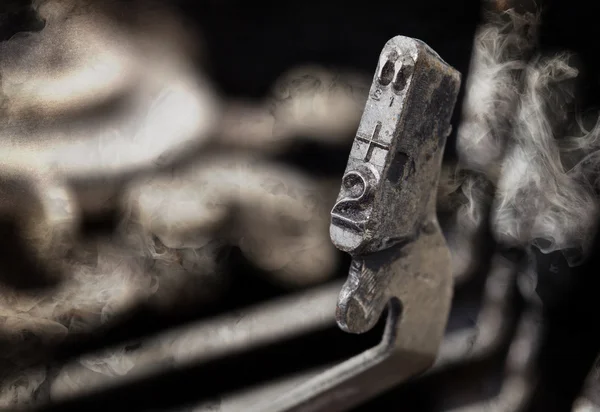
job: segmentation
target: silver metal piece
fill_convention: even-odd
[[[366,106],[349,158],[340,193],[333,209],[330,230],[332,241],[340,249],[354,256],[347,282],[340,296],[337,315],[338,325],[347,332],[360,333],[371,329],[392,297],[399,299],[404,311],[404,326],[413,321],[405,316],[414,310],[406,305],[414,301],[425,316],[415,322],[420,325],[435,311],[443,319],[436,328],[436,340],[439,344],[451,296],[450,257],[436,217],[436,192],[446,138],[450,131],[450,120],[460,85],[460,75],[422,41],[400,36],[389,40],[382,52]]]
[[[430,48],[419,40],[399,36],[388,41],[382,52],[363,115],[349,158],[338,199],[332,210],[331,237],[336,247],[353,255],[349,276],[339,296],[336,314],[337,324],[349,333],[363,333],[374,327],[387,305],[388,315],[385,334],[379,345],[325,372],[288,394],[273,405],[272,411],[344,411],[425,370],[433,364],[445,331],[453,291],[450,254],[436,217],[436,196],[443,151],[450,128],[450,120],[460,86],[460,74],[446,63]]]
[[[50,382],[52,401],[59,401],[144,379],[160,372],[167,364],[171,368],[181,368],[191,363],[233,354],[249,348],[276,342],[284,338],[329,327],[335,324],[335,305],[342,283],[334,282],[296,295],[246,309],[242,312],[229,314],[157,335],[145,341],[142,347],[132,352],[125,351],[126,344],[115,348],[121,364],[131,363],[137,366],[123,376],[108,376],[92,373],[80,364],[89,360],[87,356],[61,367],[62,372]],[[427,374],[443,371],[447,366],[489,355],[505,340],[503,336],[510,317],[503,302],[507,302],[514,283],[515,269],[502,258],[496,259],[487,282],[483,308],[475,328],[461,329],[447,334],[441,346],[437,360]],[[333,374],[340,373],[340,382],[348,375],[348,370],[362,369],[360,362],[372,362],[373,353],[384,353],[394,343],[386,333],[381,344],[364,355],[358,356],[343,368],[327,365],[290,378],[252,388],[245,392],[224,397],[220,406],[222,411],[238,411],[243,410],[251,412],[283,411],[293,407],[294,394],[298,391],[313,390],[316,395],[321,390],[314,384],[321,373]],[[210,402],[195,406],[194,411],[211,412]],[[49,399],[38,399],[43,402]]]
[[[145,341],[142,347],[132,352],[125,351],[126,344],[113,348],[121,364],[136,364],[135,368],[122,376],[108,376],[92,373],[80,364],[90,361],[87,356],[61,367],[61,373],[50,381],[52,401],[60,401],[144,379],[160,372],[167,365],[171,368],[181,368],[191,363],[233,354],[251,348],[279,341],[284,338],[325,328],[335,325],[335,305],[342,283],[334,282],[296,295],[246,309],[242,312],[229,314],[157,335]],[[487,282],[483,308],[475,328],[461,329],[447,334],[441,346],[437,362],[428,370],[428,374],[442,371],[445,367],[484,356],[498,348],[498,344],[504,342],[503,336],[508,324],[507,302],[514,283],[515,269],[506,261],[500,258],[495,260]],[[311,389],[316,396],[321,390],[315,383],[323,372],[327,380],[339,373],[333,380],[341,383],[348,375],[348,371],[363,369],[362,363],[371,364],[375,354],[385,354],[393,344],[394,336],[386,333],[380,345],[346,363],[345,367],[326,365],[304,373],[225,397],[221,400],[220,407],[222,411],[238,411],[243,410],[251,412],[282,411],[294,408],[294,400],[302,400],[297,389],[306,394]],[[205,402],[194,407],[193,411],[206,412],[213,410],[210,403]],[[42,402],[49,399],[37,399]]]
[[[446,320],[451,294],[450,256],[436,218],[436,192],[446,138],[450,131],[450,120],[460,85],[460,75],[422,41],[399,36],[388,41],[382,52],[362,119],[354,142],[338,199],[332,211],[331,238],[336,247],[354,256],[348,279],[340,296],[337,317],[340,327],[349,332],[360,333],[372,328],[391,298],[398,299],[403,311],[403,324],[412,323],[411,314],[421,312],[426,316],[416,321],[424,331],[422,320],[444,318],[435,329],[436,345],[440,340]],[[408,306],[409,302],[418,305],[415,309]]]
[[[421,41],[399,36],[390,40],[383,49],[362,118],[357,132],[343,179],[340,194],[332,211],[331,239],[338,248],[354,255],[381,251],[401,242],[414,239],[421,225],[427,220],[432,208],[430,202],[434,195],[433,187],[437,187],[441,156],[450,127],[449,123],[460,84],[460,75],[443,61],[437,54]]]

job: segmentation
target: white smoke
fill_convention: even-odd
[[[588,181],[585,169],[577,166],[567,169],[564,165],[564,154],[561,145],[565,126],[573,95],[570,83],[578,74],[577,70],[569,65],[569,56],[564,53],[548,58],[537,58],[530,62],[524,73],[525,79],[525,90],[520,100],[511,142],[504,161],[493,215],[494,229],[498,237],[510,243],[525,244],[534,244],[545,254],[556,250],[579,249],[584,253],[588,250],[595,231],[598,203],[593,187]],[[589,141],[582,145],[587,146],[587,162],[598,148]],[[587,140],[582,136],[577,138],[579,142]],[[591,133],[587,138],[596,139]]]
[[[513,120],[515,104],[519,94],[519,83],[518,74],[527,64],[523,59],[525,54],[532,50],[537,22],[537,16],[529,15],[521,15],[509,10],[502,16],[490,15],[491,22],[478,29],[474,43],[469,75],[467,79],[465,99],[463,105],[463,116],[458,130],[457,149],[462,164],[464,168],[485,173],[492,179],[497,175],[502,156],[507,132]]]
[[[499,175],[506,143],[514,118],[514,111],[520,94],[519,85],[519,75],[526,65],[525,56],[534,46],[538,15],[522,15],[510,10],[500,15],[491,12],[486,17],[489,21],[478,29],[475,37],[469,75],[467,77],[466,92],[462,110],[462,118],[457,131],[457,142],[458,164],[444,167],[438,195],[440,209],[453,212],[453,216],[447,224],[446,236],[452,252],[453,272],[457,281],[466,278],[477,269],[478,258],[481,254],[480,247],[489,218],[489,206],[493,200],[493,190]]]
[[[478,31],[463,111],[464,117],[458,131],[457,142],[459,161],[456,172],[450,173],[448,186],[460,184],[465,201],[457,209],[454,229],[449,238],[458,270],[466,270],[476,255],[475,251],[482,228],[489,223],[497,240],[507,245],[524,247],[535,246],[545,253],[562,250],[571,264],[577,264],[587,254],[595,232],[598,213],[597,185],[598,127],[586,132],[579,123],[574,123],[576,104],[574,89],[578,71],[572,64],[572,56],[568,53],[541,55],[532,53],[536,46],[536,30],[539,24],[539,14],[520,15],[510,11],[495,17]],[[491,200],[489,191],[472,190],[483,176],[495,191],[495,198]],[[489,216],[480,212],[490,205]],[[567,136],[570,130],[575,136]]]

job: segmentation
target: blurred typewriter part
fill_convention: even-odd
[[[595,327],[598,185],[597,177],[599,69],[595,15],[583,2],[449,1],[390,3],[309,2],[285,4],[234,1],[36,0],[0,4],[0,79],[2,103],[0,188],[2,195],[0,282],[0,406],[8,410],[38,407],[43,410],[268,411],[270,403],[333,365],[374,346],[381,340],[383,324],[363,335],[347,335],[334,324],[335,305],[350,259],[335,249],[329,237],[330,213],[367,96],[379,52],[387,40],[399,34],[423,40],[463,75],[463,90],[455,111],[438,194],[439,219],[452,252],[455,294],[446,334],[436,364],[422,376],[370,400],[355,410],[452,411],[600,411],[596,367],[600,338]]]

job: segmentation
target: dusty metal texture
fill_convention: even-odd
[[[351,333],[360,333],[370,329],[380,317],[385,306],[392,296],[400,299],[405,318],[408,310],[407,303],[414,300],[424,309],[430,290],[436,291],[432,309],[446,299],[439,309],[446,314],[451,293],[444,295],[444,291],[451,291],[450,257],[437,221],[435,208],[436,192],[445,140],[450,130],[450,120],[460,85],[460,75],[421,41],[399,36],[389,41],[382,52],[368,100],[343,179],[341,192],[332,211],[331,238],[335,245],[353,256],[349,277],[340,296],[337,317],[340,327]],[[369,131],[373,134],[365,144],[365,137]]]
[[[460,75],[443,61],[437,54],[421,41],[401,36],[389,40],[383,49],[345,172],[340,193],[332,212],[331,238],[337,247],[353,255],[381,251],[401,242],[413,239],[430,211],[428,206],[438,179],[440,159],[447,135],[450,131],[449,120],[452,113],[460,83]]]
[[[382,51],[359,128],[349,158],[340,193],[333,209],[330,230],[332,241],[338,248],[351,254],[353,258],[348,278],[340,294],[336,314],[337,324],[349,333],[363,333],[373,328],[387,306],[388,310],[386,330],[379,345],[325,372],[275,402],[272,410],[317,411],[340,411],[345,410],[423,371],[433,364],[444,334],[452,298],[452,279],[450,255],[436,217],[436,192],[445,142],[450,130],[450,120],[459,90],[461,78],[459,73],[447,64],[424,43],[418,40],[400,36],[389,40]]]

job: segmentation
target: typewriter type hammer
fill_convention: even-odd
[[[422,41],[397,35],[388,41],[382,51],[363,114],[349,157],[338,198],[331,212],[330,236],[336,247],[353,257],[348,277],[339,296],[336,312],[337,323],[344,331],[357,334],[367,332],[375,326],[387,307],[386,331],[380,344],[310,380],[285,397],[287,405],[281,404],[274,410],[317,411],[343,411],[424,371],[433,364],[444,335],[453,291],[450,254],[436,217],[436,196],[444,147],[451,128],[450,122],[461,83],[461,75]]]

